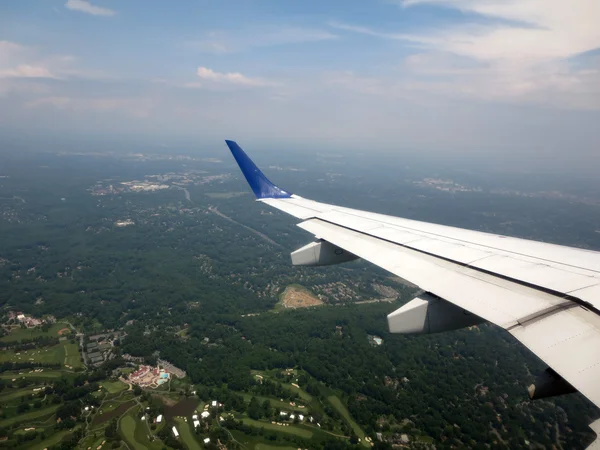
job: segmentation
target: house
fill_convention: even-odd
[[[210,415],[211,414],[207,411],[203,411],[201,414],[201,417],[204,419],[209,417]]]
[[[197,420],[194,420],[193,423],[194,427],[198,427],[200,424],[201,423]]]
[[[175,438],[178,438],[179,437],[179,433],[174,425],[172,428],[173,435],[174,433]]]
[[[162,422],[162,418],[163,418],[162,414],[160,415],[158,415],[156,419],[156,423],[160,423]]]
[[[215,400],[214,399],[211,403],[212,408],[213,407],[217,407],[218,406],[218,402]]]
[[[202,441],[206,444],[208,444],[210,442],[210,438],[206,437],[208,438],[206,438]]]

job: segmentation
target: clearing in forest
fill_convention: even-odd
[[[279,309],[284,308],[302,308],[306,307],[319,306],[324,303],[307,289],[299,285],[289,285],[280,296],[280,302],[278,303]]]

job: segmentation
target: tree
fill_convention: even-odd
[[[253,396],[249,404],[247,412],[248,412],[249,417],[255,420],[257,420],[261,418],[262,410],[261,406],[256,398],[256,397]]]

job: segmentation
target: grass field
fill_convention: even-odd
[[[272,408],[279,408],[287,411],[294,410],[303,411],[301,410],[307,411],[307,408],[298,408],[298,402],[295,407],[289,404],[289,402],[283,401],[276,399],[266,397],[258,396],[253,396],[252,394],[244,393],[240,393],[244,398],[245,402],[250,402],[251,398],[254,397],[262,404],[265,400],[269,400],[270,404]]]
[[[63,374],[56,370],[45,370],[42,372],[35,372],[31,373],[24,371],[20,373],[18,372],[8,372],[0,373],[0,379],[5,380],[11,380],[14,378],[18,379],[21,378],[30,378],[38,380],[53,379],[60,378]]]
[[[284,446],[278,446],[270,445],[262,443],[257,443],[254,448],[256,450],[296,450],[296,447]]]
[[[128,385],[118,380],[116,381],[106,381],[102,382],[102,387],[106,389],[109,393],[113,394],[118,393],[124,390],[128,389]]]
[[[346,407],[336,395],[332,395],[327,397],[327,399],[331,404],[346,421],[352,428],[355,434],[361,439],[361,443],[366,447],[370,447],[369,443],[365,441],[365,435],[363,431],[360,427],[352,418],[349,412]]]
[[[264,428],[272,431],[276,431],[286,433],[293,434],[300,437],[308,439],[312,438],[313,433],[309,430],[292,425],[286,427],[273,424],[269,422],[263,422],[255,420],[248,418],[243,418],[242,420],[244,424],[245,424],[259,428]]]
[[[68,341],[63,344],[64,348],[64,365],[69,365],[75,369],[83,367],[83,363],[81,360],[81,356],[79,350],[79,345],[70,343]]]
[[[190,425],[180,418],[175,419],[176,427],[179,433],[181,438],[188,449],[189,450],[202,450],[202,447],[196,439],[195,436],[190,427]]]
[[[64,364],[64,347],[61,343],[55,346],[18,352],[16,353],[11,350],[4,351],[0,353],[0,362],[10,361],[15,362],[30,362],[28,361],[39,363],[57,363]]]
[[[52,436],[40,442],[34,444],[27,448],[27,450],[43,450],[48,448],[59,443],[64,437],[71,432],[68,430],[63,430],[53,434]]]
[[[313,399],[313,397],[309,394],[301,389],[302,388],[297,388],[287,383],[281,383],[282,387],[298,394],[303,401],[310,403]]]
[[[135,433],[136,425],[137,427],[136,419],[129,414],[127,414],[120,419],[119,424],[119,428],[122,435],[127,442],[133,449],[138,450],[148,450],[146,446],[136,440]]]
[[[17,341],[25,339],[31,339],[42,336],[53,337],[59,337],[58,331],[68,326],[63,323],[54,323],[46,333],[39,328],[29,328],[25,329],[17,328],[13,329],[9,335],[1,337],[0,341],[7,342]]]
[[[229,430],[234,439],[241,444],[245,449],[250,450],[296,450],[296,446],[284,445],[279,446],[275,444],[265,444],[261,436],[255,436],[244,434],[243,432],[236,430]]]
[[[0,394],[0,404],[4,405],[8,402],[26,395],[35,395],[39,392],[34,392],[32,389],[42,387],[42,385],[37,386],[28,386],[27,388],[19,389],[4,389]]]
[[[64,341],[54,346],[33,349],[21,351],[16,353],[11,350],[4,351],[0,353],[0,363],[7,361],[17,362],[54,363],[71,366],[73,369],[82,368],[83,364],[80,359],[79,349],[77,344],[73,344],[68,341]]]
[[[36,409],[27,413],[18,415],[4,420],[0,421],[0,427],[7,427],[14,424],[24,422],[30,422],[43,417],[51,415],[57,410],[60,405],[53,405],[46,408],[40,409]]]

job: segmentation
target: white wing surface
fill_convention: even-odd
[[[529,392],[532,398],[548,397],[578,390],[600,408],[600,252],[579,249],[422,222],[319,203],[286,192],[271,183],[235,142],[226,141],[258,200],[300,219],[299,226],[316,237],[317,241],[291,254],[294,264],[314,265],[333,264],[358,257],[370,262],[420,287],[424,293],[388,316],[390,331],[404,333],[445,331],[487,321],[504,328],[545,362],[550,368]]]

